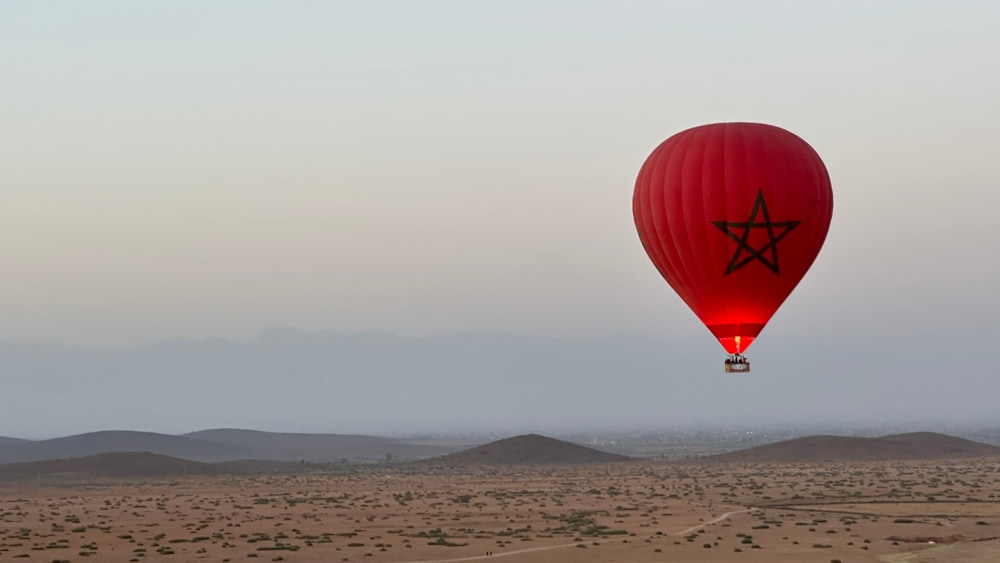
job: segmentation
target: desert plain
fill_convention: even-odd
[[[58,483],[25,481],[0,485],[0,560],[141,562],[146,561],[328,561],[373,562],[459,561],[558,562],[882,562],[891,563],[1000,561],[1000,458],[971,460],[802,463],[727,463],[688,461],[643,461],[574,465],[451,466],[426,463],[352,467],[312,468],[272,475],[141,478]]]

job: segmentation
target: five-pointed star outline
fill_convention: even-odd
[[[772,223],[762,191],[759,190],[747,221],[742,222],[726,221],[712,221],[711,223],[732,239],[737,242],[738,246],[726,269],[724,275],[730,274],[754,260],[758,260],[776,274],[780,276],[777,247],[777,243],[796,227],[802,221],[778,221]],[[753,248],[748,242],[751,231],[760,228],[766,229],[768,242],[758,249]],[[759,212],[763,217],[763,221],[756,221]],[[770,260],[766,255],[769,251]],[[744,257],[744,251],[749,255]]]

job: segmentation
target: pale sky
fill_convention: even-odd
[[[618,333],[713,339],[658,275],[640,246],[631,217],[632,190],[639,167],[658,142],[687,127],[719,121],[760,121],[784,127],[810,142],[828,165],[836,207],[828,241],[811,271],[755,343],[755,351],[788,334],[819,339],[901,337],[998,327],[1000,169],[996,168],[1000,113],[1000,3],[992,1],[769,2],[455,1],[447,2],[166,2],[3,2],[0,14],[0,341],[38,341],[102,347],[132,346],[167,338],[249,339],[267,327],[287,326],[310,330],[383,330],[414,336],[470,330],[509,331],[548,336],[595,337]]]

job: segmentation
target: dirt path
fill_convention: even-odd
[[[707,525],[713,524],[725,519],[733,515],[746,512],[754,509],[752,507],[741,509],[725,513],[714,519],[675,533],[670,535],[679,536],[684,536]]]
[[[407,563],[445,563],[491,559],[500,557],[556,549],[573,547],[581,542],[575,542],[568,544],[563,544],[522,549],[496,553],[490,556],[485,555],[473,556],[449,559],[431,560],[419,560],[404,562]]]
[[[572,543],[562,544],[530,548],[501,552],[490,555],[471,556],[458,558],[433,560],[419,560],[404,562],[405,563],[454,563],[468,561],[482,560],[548,550],[574,547],[582,542],[574,542]],[[750,507],[728,512],[709,521],[701,523],[681,531],[669,534],[671,536],[683,536],[688,534],[705,526],[719,522],[733,515],[750,511],[754,507]]]

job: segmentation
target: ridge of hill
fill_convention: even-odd
[[[601,451],[576,444],[536,434],[527,434],[495,441],[484,445],[436,458],[432,461],[458,465],[543,465],[556,464],[563,465],[631,461],[630,457]]]
[[[194,461],[210,462],[246,458],[249,452],[241,448],[184,437],[149,432],[111,430],[86,433],[50,439],[12,444],[0,447],[0,463],[12,463],[75,458],[114,452],[146,452]]]
[[[184,437],[222,444],[252,452],[250,459],[261,460],[292,461],[306,460],[313,461],[324,461],[348,459],[419,459],[443,455],[472,444],[436,444],[418,443],[392,438],[351,434],[284,433],[229,428],[205,430],[184,434]]]
[[[236,472],[231,468],[220,465],[192,461],[145,452],[112,452],[80,457],[5,464],[0,466],[0,481],[19,481],[33,479],[68,479],[86,477],[137,477],[199,475],[212,475]]]
[[[221,443],[253,445],[287,439],[334,439],[345,443],[354,442],[379,442],[390,443],[399,441],[391,438],[354,434],[299,433],[275,432],[234,428],[215,428],[180,434],[185,437]]]
[[[29,440],[22,439],[3,436],[0,436],[0,447],[15,444],[28,442]]]
[[[0,464],[17,463],[82,457],[115,452],[144,452],[198,462],[217,462],[247,460],[272,461],[321,461],[405,459],[420,459],[443,455],[471,445],[467,443],[430,443],[361,435],[276,433],[236,429],[212,429],[177,436],[150,432],[124,431],[100,431],[38,441],[16,440],[0,444]]]
[[[1000,447],[984,443],[933,432],[911,432],[885,436],[881,439],[910,445],[917,452],[929,451],[937,455],[945,454],[949,457],[991,457],[1000,455]]]
[[[808,462],[843,461],[927,460],[989,457],[1000,456],[999,447],[933,432],[915,432],[881,437],[859,437],[820,435],[797,438],[707,457],[706,460],[725,462]]]

